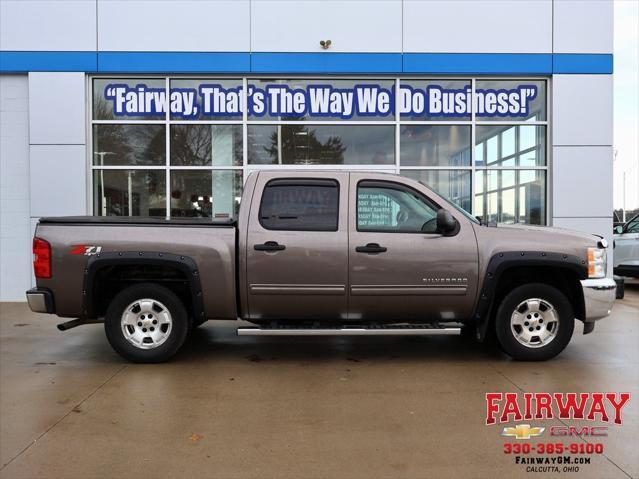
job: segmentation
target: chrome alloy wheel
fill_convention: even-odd
[[[559,314],[552,304],[542,299],[536,298],[530,298],[520,303],[511,315],[511,330],[516,340],[523,345],[530,348],[537,348],[545,346],[551,342],[557,335],[559,328]]]
[[[146,298],[134,301],[130,305],[126,307],[121,317],[121,327],[124,337],[134,346],[141,349],[153,349],[161,345],[169,338],[172,328],[172,318],[170,313],[166,306],[160,302],[156,300]]]

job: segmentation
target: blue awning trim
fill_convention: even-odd
[[[513,75],[590,74],[611,74],[613,70],[613,54],[607,54],[465,53],[351,53],[325,52],[321,53],[217,52],[81,52],[75,51],[53,52],[19,51],[0,51],[0,73],[15,73],[35,71],[77,71],[91,73],[229,73],[247,74],[256,73],[289,74],[467,74],[477,75],[488,74]]]

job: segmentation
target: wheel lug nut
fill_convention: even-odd
[[[527,321],[525,322],[524,323],[525,326],[529,326],[529,322]]]
[[[150,330],[152,332],[156,329],[153,327],[151,327]]]
[[[530,326],[529,331],[532,332],[533,330],[532,326],[531,328]]]
[[[142,329],[143,332],[147,332],[147,329],[145,328]],[[532,328],[531,329],[532,331]]]
[[[543,319],[539,319],[539,322],[540,324],[543,323]]]
[[[541,328],[542,327],[538,326],[537,325],[536,330],[540,330]]]
[[[154,325],[157,324],[157,320],[154,320],[152,321]]]
[[[140,328],[142,326],[142,322],[138,322],[137,324]]]
[[[140,317],[141,319],[145,319],[145,315],[141,315]]]

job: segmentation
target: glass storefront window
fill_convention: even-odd
[[[98,166],[113,166],[164,165],[166,161],[166,149],[165,126],[153,124],[94,124],[93,129],[93,165]]]
[[[546,98],[545,81],[541,80],[476,80],[476,95],[493,95],[488,103],[492,104],[499,105],[499,100],[495,95],[498,93],[506,94],[509,92],[517,91],[520,87],[525,86],[533,88],[536,94],[525,110],[516,109],[516,113],[507,112],[502,114],[490,114],[477,108],[475,109],[476,119],[480,121],[545,121],[547,117],[546,106]],[[502,100],[507,108],[511,104],[509,99],[505,98]]]
[[[245,176],[262,168],[349,169],[394,172],[419,180],[466,211],[487,221],[545,224],[548,209],[546,177],[550,162],[548,144],[547,79],[487,78],[354,78],[336,77],[304,78],[147,76],[91,79],[90,145],[93,176],[92,193],[95,215],[130,215],[197,216],[216,218],[235,218]]]
[[[136,96],[130,93],[135,93],[139,86],[161,95],[165,95],[166,84],[164,79],[150,78],[131,78],[123,79],[119,78],[109,79],[101,79],[93,79],[93,103],[92,108],[94,120],[123,120],[127,119],[152,120],[161,120],[165,119],[165,113],[150,114],[142,112],[145,102],[141,105]],[[127,87],[127,90],[121,93],[121,103],[124,109],[128,105],[128,110],[132,112],[130,116],[115,115],[113,107],[115,95],[113,91],[106,92],[107,85],[112,87],[116,85]],[[108,96],[107,93],[113,93],[113,96]],[[129,94],[128,98],[126,95],[127,91]],[[133,113],[136,110],[137,114]]]
[[[471,136],[471,127],[458,125],[412,125],[408,124],[400,126],[400,157],[402,166],[470,166],[471,162],[470,152]]]
[[[374,166],[395,164],[395,148],[394,127],[383,125],[300,125],[259,125],[249,126],[249,164],[317,165],[370,165]]]
[[[469,111],[461,101],[461,96],[469,98],[471,94],[471,82],[467,80],[416,80],[400,80],[400,97],[399,102],[402,109],[401,120],[406,121],[469,121],[471,117]],[[446,95],[439,95],[434,92],[446,91]],[[431,101],[430,96],[427,92],[434,96]],[[464,112],[460,113],[462,107]]]
[[[441,196],[458,205],[467,211],[471,211],[471,172],[468,170],[408,170],[402,169],[401,174],[412,179],[419,181],[432,189]]]
[[[242,120],[243,98],[243,85],[241,79],[221,79],[174,79],[170,80],[171,98],[172,102],[178,102],[179,112],[188,114],[177,114],[172,108],[171,119],[185,121],[194,120],[217,121]]]
[[[475,147],[475,165],[480,166],[497,166],[502,167],[523,166],[530,167],[546,165],[546,127],[538,125],[480,125],[476,126]]]
[[[542,225],[546,224],[546,175],[544,170],[480,170],[476,172],[475,205],[475,215],[481,217],[484,222],[512,223],[520,223]]]
[[[166,213],[165,170],[116,170],[100,169],[93,171],[93,207],[94,215],[103,216],[157,216],[164,217]]]
[[[236,166],[242,164],[242,125],[201,124],[193,125],[179,124],[181,125],[171,125],[170,156],[172,165],[189,166]]]
[[[170,172],[171,180],[171,196],[170,200],[172,217],[201,217],[217,219],[237,219],[242,187],[242,172],[231,170],[206,171],[198,170],[174,170]]]
[[[249,105],[253,105],[257,101],[252,98],[258,90],[264,98],[263,102],[264,106],[262,113],[257,114],[258,108],[249,108],[249,121],[272,121],[276,120],[289,121],[354,121],[358,120],[375,121],[394,121],[394,92],[395,84],[394,80],[370,79],[351,80],[347,79],[320,79],[248,79]],[[356,106],[355,95],[361,95],[362,104],[377,99],[377,95],[383,95],[384,102],[389,108],[387,114],[369,115],[364,112],[358,113]],[[301,105],[298,95],[306,95],[305,103],[318,105],[322,114],[309,115],[307,109],[295,115],[278,115],[277,111],[282,111],[282,107],[287,102],[291,105],[296,102]],[[375,90],[375,97],[370,97],[368,92],[358,92],[357,86],[373,85],[380,88]],[[309,86],[314,86],[312,97],[309,92]],[[352,97],[346,92],[353,92]]]

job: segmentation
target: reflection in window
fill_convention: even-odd
[[[514,126],[504,125],[481,125],[476,127],[476,143],[475,150],[477,166],[545,166],[546,162],[545,146],[545,139],[546,127],[534,125],[518,125]]]
[[[159,216],[163,217],[166,215],[165,170],[105,170],[101,169],[93,171],[93,178],[94,214],[101,216]]]
[[[378,186],[361,181],[357,191],[357,231],[404,232],[413,232],[434,233],[437,229],[436,217],[438,212],[435,207],[427,202],[422,196],[413,191],[400,187],[393,187],[391,183],[386,186]]]
[[[237,219],[242,188],[242,172],[234,170],[203,171],[199,170],[171,170],[171,217],[201,217],[217,219]]]
[[[166,148],[165,125],[95,124],[93,128],[93,165],[98,166],[125,166],[148,165],[164,165],[166,161]]]
[[[242,125],[184,125],[171,125],[171,164],[185,166],[233,166],[242,164]]]
[[[403,166],[470,166],[471,162],[470,155],[471,131],[470,126],[450,125],[413,125],[408,124],[400,126],[400,158]]]
[[[420,182],[432,189],[441,196],[454,203],[469,212],[471,211],[471,172],[468,170],[406,170],[404,169],[400,171],[402,175]]]
[[[292,184],[289,180],[275,180],[268,183],[264,190],[260,204],[259,217],[261,225],[266,229],[272,230],[315,231],[338,231],[338,215],[339,187],[337,182],[332,180],[313,180],[306,183]]]
[[[542,225],[546,223],[545,197],[545,171],[541,170],[481,170],[476,172],[475,205],[475,210],[474,214],[486,222],[535,224]]]
[[[248,134],[248,164],[320,165],[394,165],[394,126],[369,125],[365,126],[343,125],[249,125]]]

